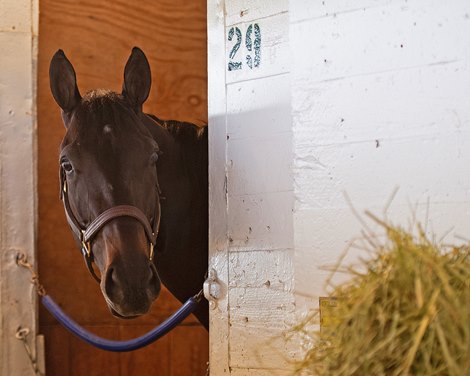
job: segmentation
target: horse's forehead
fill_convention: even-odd
[[[64,144],[74,144],[78,146],[82,149],[107,149],[126,148],[126,146],[138,145],[143,144],[142,136],[131,127],[126,128],[116,126],[116,124],[110,123],[104,124],[82,124],[75,129],[70,129],[67,133]]]
[[[76,139],[83,142],[91,141],[110,144],[119,143],[126,141],[128,142],[137,141],[142,138],[142,129],[140,129],[139,119],[120,105],[113,103],[108,103],[102,106],[85,106],[77,117],[75,122],[76,134]]]
[[[143,130],[136,124],[130,123],[128,118],[121,119],[116,117],[112,119],[98,118],[92,116],[82,117],[76,120],[68,130],[62,145],[62,149],[69,144],[74,149],[86,154],[93,159],[100,159],[100,157],[113,155],[116,157],[120,155],[131,155],[137,158],[141,153],[145,153],[156,144],[152,137]]]

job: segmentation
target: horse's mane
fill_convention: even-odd
[[[207,155],[208,141],[207,126],[198,126],[192,123],[173,120],[162,120],[152,114],[146,114],[160,126],[164,128],[173,136],[175,140],[182,145],[183,155],[187,172],[192,179],[196,187],[197,184],[199,189],[207,189],[207,163],[208,165]],[[201,165],[202,167],[203,174],[201,174]]]
[[[192,123],[173,120],[163,120],[152,114],[146,114],[150,117],[159,125],[166,129],[173,137],[183,144],[187,145],[194,144],[201,140],[206,132],[206,126],[198,126]]]

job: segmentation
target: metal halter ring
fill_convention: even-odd
[[[84,255],[85,257],[85,252],[87,257],[91,257],[91,246],[90,241],[86,242],[84,240],[84,236],[85,232],[86,231],[82,230],[82,241],[81,239],[82,252]]]

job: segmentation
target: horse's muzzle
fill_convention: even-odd
[[[161,288],[161,283],[155,267],[153,263],[149,262],[147,268],[131,269],[126,269],[118,264],[111,264],[107,269],[101,283],[101,289],[108,305],[113,315],[120,318],[126,319],[138,317],[148,312],[153,302],[159,295]]]

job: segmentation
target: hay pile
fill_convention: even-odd
[[[360,267],[345,268],[352,277],[347,283],[334,287],[329,296],[337,298],[336,318],[329,327],[312,332],[307,329],[317,318],[318,314],[295,329],[311,336],[314,345],[307,353],[303,361],[298,364],[299,373],[334,376],[413,375],[470,375],[470,249],[466,247],[444,247],[429,240],[421,230],[416,237],[408,232],[375,219],[385,228],[388,240],[378,246],[373,238],[366,239],[373,250],[371,259],[361,261]]]

